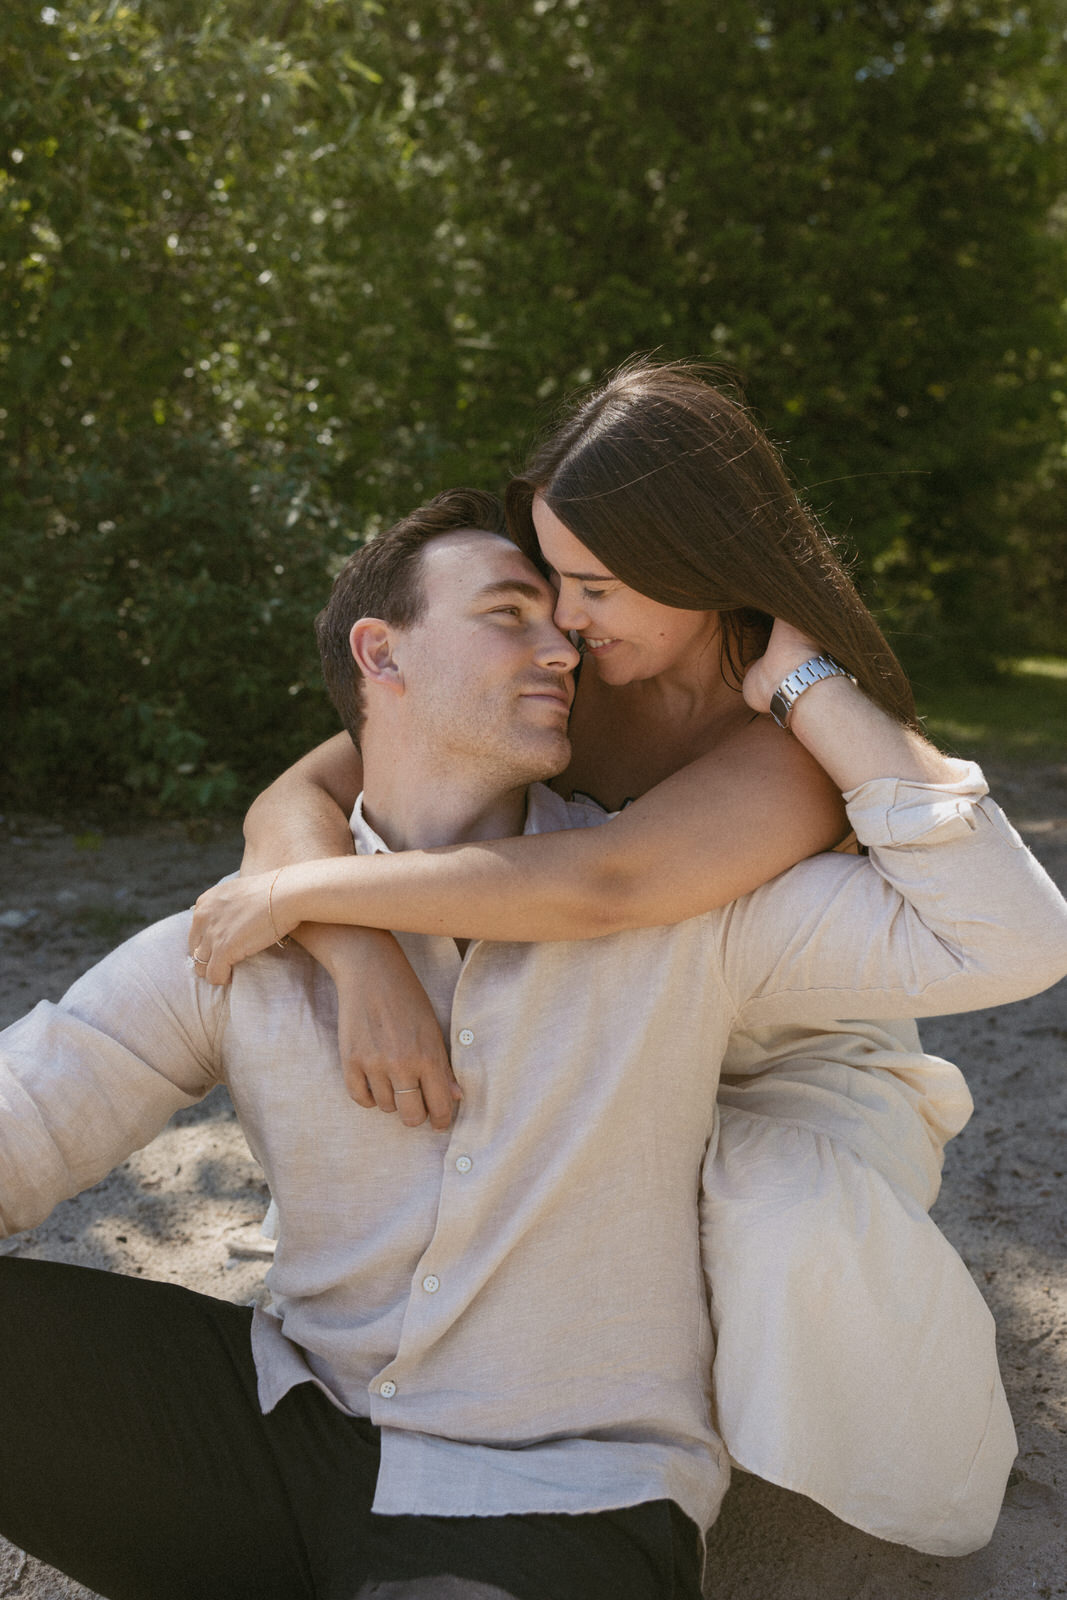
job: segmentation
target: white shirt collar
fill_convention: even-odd
[[[527,789],[527,804],[524,834],[554,832],[574,825],[567,802],[542,783],[534,783]],[[361,791],[349,820],[357,855],[393,853],[366,819],[363,810],[363,796]]]

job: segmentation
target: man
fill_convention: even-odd
[[[878,861],[813,861],[722,913],[582,944],[458,946],[450,936],[400,936],[450,1039],[464,1100],[450,1130],[410,1130],[351,1105],[338,1068],[331,984],[302,951],[271,947],[239,967],[229,990],[206,985],[184,961],[189,915],[149,928],[80,980],[58,1007],[43,1005],[0,1039],[0,1220],[8,1233],[31,1225],[152,1136],[173,1112],[224,1079],[277,1202],[280,1229],[267,1309],[253,1313],[172,1287],[18,1259],[0,1260],[6,1362],[0,1378],[0,1430],[19,1472],[0,1471],[0,1532],[109,1596],[523,1597],[699,1596],[700,1537],[724,1493],[728,1465],[708,1405],[711,1342],[695,1201],[714,1121],[718,1067],[732,1027],[868,1013],[901,1016],[1016,998],[1056,979],[1067,965],[1067,907],[960,764],[945,761],[836,679],[800,697],[792,726],[853,799],[852,820]],[[563,767],[575,651],[553,625],[553,591],[495,526],[491,500],[460,492],[437,500],[354,558],[342,580],[366,779],[352,827],[362,854],[596,823],[594,815],[529,782]],[[266,916],[330,918],[331,885],[300,892],[301,867]]]

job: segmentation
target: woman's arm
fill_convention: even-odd
[[[338,1047],[348,1093],[360,1106],[396,1113],[406,1125],[416,1126],[428,1119],[437,1130],[448,1126],[460,1095],[437,1020],[410,963],[390,933],[369,927],[305,921],[293,930],[293,935],[328,972],[338,993]],[[347,734],[340,734],[303,757],[255,800],[246,817],[242,877],[308,859],[352,857],[354,844],[347,820],[362,786],[362,762]]]
[[[840,837],[840,792],[880,774],[938,782],[950,767],[935,749],[885,715],[847,679],[834,677],[802,695],[793,714],[795,740],[772,725],[754,722],[728,742],[659,785],[601,827],[440,849],[294,865],[273,876],[221,885],[199,901],[192,929],[208,958],[204,975],[212,982],[227,982],[232,963],[258,951],[305,918],[468,938],[535,941],[594,937],[631,928],[674,923],[734,900]],[[766,711],[772,690],[818,647],[784,623],[777,621],[767,653],[745,676],[744,695],[755,711]]]
[[[934,1015],[1023,999],[1058,981],[1067,970],[1067,902],[990,799],[978,767],[943,755],[920,736],[887,716],[848,677],[832,676],[803,690],[790,717],[790,727],[845,792],[858,837],[869,846],[870,863],[825,858],[804,863],[787,877],[739,903],[715,925],[723,975],[743,1027],[871,1014],[881,1018]],[[775,624],[767,657],[750,670],[744,682],[745,701],[759,711],[767,705],[776,685],[811,656],[810,642],[781,622]]]
[[[458,847],[287,866],[275,883],[270,904],[278,930],[302,916],[457,937],[533,941],[589,938],[628,928],[676,922],[731,901],[809,855],[834,846],[845,830],[840,794],[812,758],[771,723],[761,719],[658,786],[602,826]],[[201,899],[194,928],[204,950],[213,953],[206,974],[212,981],[227,981],[230,959],[240,959],[273,940],[267,913],[268,876],[221,886]]]
[[[351,855],[353,847],[348,821],[362,786],[362,762],[348,735],[339,734],[296,762],[255,799],[244,821],[245,849],[241,873],[249,875],[275,868],[288,862]]]
[[[754,1025],[820,1018],[873,1011],[877,1016],[931,1015],[1022,998],[1059,980],[1067,966],[1067,904],[990,801],[977,768],[947,757],[882,711],[847,677],[833,675],[804,690],[791,715],[791,729],[849,799],[858,835],[871,846],[871,864],[830,858],[798,865],[795,875],[739,902],[716,925],[727,986],[746,999],[746,1019]],[[814,654],[813,643],[778,621],[766,657],[748,672],[743,686],[747,703],[765,711],[776,685]],[[348,888],[335,882],[349,862],[288,868],[299,884],[278,908],[283,926],[302,912],[324,920],[345,905]],[[661,863],[679,884],[670,917],[650,917],[649,924],[691,914],[691,891],[671,863]],[[236,950],[252,928],[254,949],[262,947],[252,919],[237,918]],[[207,975],[229,963],[212,945]],[[492,845],[472,847],[477,858],[500,850]],[[469,910],[459,925],[477,935]],[[857,931],[873,928],[877,939],[857,938]],[[254,907],[253,879],[245,890]],[[270,887],[263,885],[270,917]]]
[[[710,870],[705,891],[707,908],[744,891],[839,838],[844,826],[840,798],[814,764],[769,724],[755,724],[701,762],[686,784],[640,804],[648,814],[644,825],[658,833],[660,806],[685,808],[698,824],[692,846]],[[304,920],[293,935],[328,972],[337,990],[340,1058],[348,1092],[359,1105],[396,1113],[407,1124],[448,1127],[459,1090],[436,1019],[407,959],[390,933],[375,928]],[[311,860],[353,860],[348,819],[362,784],[362,763],[348,736],[342,734],[316,748],[285,772],[253,804],[246,818],[242,878]],[[602,836],[608,848],[581,852],[575,881],[569,853],[549,851],[549,864],[517,862],[522,884],[515,904],[528,908],[539,898],[555,937],[582,937],[602,932],[609,884],[617,899],[616,916],[641,918],[641,884],[649,885],[652,870],[639,833],[629,822],[616,839],[614,823],[573,836],[583,843]],[[650,874],[620,871],[615,862],[646,865]],[[494,905],[500,891],[489,881],[482,897]],[[532,937],[517,926],[513,937]],[[764,848],[760,831],[773,841]]]

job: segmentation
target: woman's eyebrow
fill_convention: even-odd
[[[568,571],[558,571],[557,576],[564,577],[585,582],[604,582],[615,581],[613,575],[607,572],[587,573]]]

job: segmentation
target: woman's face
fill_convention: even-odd
[[[532,514],[541,552],[559,596],[554,621],[560,630],[580,634],[587,660],[595,661],[599,676],[607,683],[620,685],[651,678],[695,663],[719,633],[718,612],[683,610],[661,604],[620,582],[570,531],[538,494],[534,496]]]

